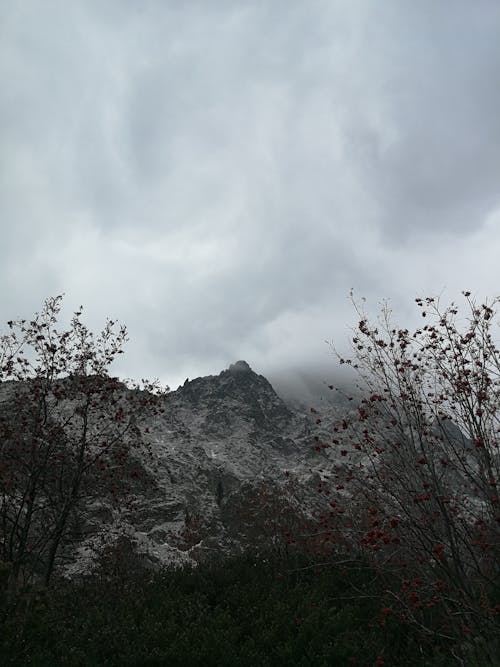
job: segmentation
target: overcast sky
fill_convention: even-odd
[[[337,368],[324,339],[343,345],[355,319],[348,297],[350,287],[374,305],[389,297],[401,324],[411,321],[415,296],[442,293],[446,301],[468,288],[480,298],[500,294],[500,3],[496,0],[267,0],[59,0],[0,0],[0,321],[34,314],[47,296],[64,292],[67,314],[83,303],[89,325],[97,330],[109,315],[127,324],[131,339],[117,371],[122,377],[158,377],[173,388],[188,378],[218,372],[237,359],[246,359],[255,370],[281,383],[286,368],[299,375],[309,370],[330,381]]]

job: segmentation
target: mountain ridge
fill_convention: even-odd
[[[131,488],[123,502],[106,493],[80,509],[75,521],[77,538],[61,554],[59,573],[70,578],[92,572],[106,550],[126,539],[148,567],[169,566],[184,563],[195,564],[215,551],[222,555],[242,551],[248,548],[263,548],[277,537],[270,533],[279,529],[270,527],[278,510],[270,505],[293,507],[293,514],[306,516],[310,510],[307,503],[301,506],[290,491],[290,470],[306,484],[315,475],[311,449],[313,422],[310,416],[292,408],[281,399],[265,377],[254,372],[246,361],[239,360],[217,374],[188,380],[175,391],[168,392],[159,399],[161,410],[145,419],[142,429],[131,432],[126,445],[135,476],[126,483]],[[4,384],[0,389],[0,405],[2,397],[8,401],[13,388]],[[115,385],[123,395],[124,401],[132,390],[116,380]],[[73,404],[63,399],[56,407],[62,414]]]

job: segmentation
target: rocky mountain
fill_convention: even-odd
[[[154,491],[135,497],[128,512],[122,517],[137,548],[151,560],[163,563],[200,559],[215,551],[228,553],[272,541],[280,521],[310,514],[317,494],[311,490],[319,463],[313,455],[311,447],[314,423],[311,413],[296,411],[284,403],[264,377],[255,373],[245,361],[239,361],[217,375],[188,380],[176,391],[164,397],[164,413],[150,422],[141,444],[151,455],[142,457],[143,465],[153,483]],[[311,496],[309,503],[304,495]]]
[[[60,554],[57,572],[70,578],[94,571],[105,554],[124,548],[135,558],[138,565],[151,568],[186,563],[195,563],[213,556],[282,546],[284,531],[289,528],[297,536],[305,525],[317,525],[317,516],[330,500],[317,491],[325,479],[327,487],[346,476],[349,462],[368,467],[372,462],[354,449],[347,455],[334,446],[324,450],[317,442],[330,442],[337,422],[357,415],[354,407],[340,401],[321,405],[321,419],[313,407],[288,404],[278,396],[266,378],[255,373],[245,361],[238,361],[217,375],[188,380],[175,391],[162,395],[154,413],[143,412],[140,426],[129,429],[117,449],[126,452],[127,466],[120,468],[124,479],[108,484],[94,481],[71,521],[72,540]],[[438,425],[452,446],[470,457],[469,469],[475,466],[470,444],[452,423]],[[62,423],[75,411],[76,397],[65,387],[62,398],[53,397],[55,420]],[[88,382],[104,382],[103,391],[118,391],[125,413],[128,399],[138,399],[137,392],[112,379],[88,378]],[[2,383],[0,387],[0,416],[9,413],[16,383]],[[446,472],[450,485],[456,487],[464,483],[459,468],[449,465]],[[66,425],[57,432],[64,442]],[[104,400],[103,411],[111,410]]]
[[[245,361],[238,361],[217,375],[188,380],[178,389],[161,397],[161,412],[145,418],[140,429],[133,430],[126,443],[134,474],[127,482],[128,492],[114,497],[107,493],[97,493],[74,520],[72,530],[79,538],[63,554],[59,571],[69,578],[92,571],[104,551],[118,543],[127,543],[145,566],[152,567],[163,564],[194,563],[215,554],[228,554],[250,548],[259,549],[281,539],[283,530],[287,526],[310,517],[318,503],[317,482],[321,461],[312,449],[315,414],[287,404],[278,396],[266,378],[255,373]],[[6,382],[0,388],[0,406],[8,404],[13,387]],[[63,414],[67,408],[61,404],[57,409]],[[124,398],[128,391],[123,384]]]

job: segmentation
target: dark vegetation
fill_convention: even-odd
[[[96,577],[79,584],[64,584],[39,593],[26,610],[26,596],[18,599],[15,606],[3,607],[0,664],[38,667],[115,665],[222,666],[300,665],[307,666],[355,665],[362,666],[382,665],[446,667],[452,663],[451,651],[459,653],[468,667],[484,667],[481,638],[465,635],[458,646],[439,637],[439,631],[446,627],[448,619],[435,610],[421,610],[420,617],[426,624],[436,629],[436,634],[425,639],[402,618],[389,610],[391,602],[375,571],[360,560],[341,564],[312,563],[304,559],[260,559],[239,557],[218,565],[206,564],[193,571],[188,569],[169,571],[154,575],[127,573],[127,566],[112,578]]]
[[[57,329],[62,300],[60,296],[47,299],[41,311],[31,320],[8,321],[9,333],[0,336],[0,380],[3,384],[0,407],[0,560],[8,566],[7,592],[14,597],[23,585],[41,579],[47,587],[54,573],[84,534],[81,517],[93,500],[106,498],[110,503],[125,505],[131,480],[142,476],[141,463],[136,450],[141,438],[142,420],[159,408],[158,399],[163,391],[157,383],[125,384],[109,376],[109,368],[127,340],[127,332],[124,326],[116,330],[116,322],[109,320],[99,335],[94,335],[81,320],[82,308],[75,312],[67,330]]]
[[[387,303],[375,321],[367,315],[363,304],[354,303],[359,320],[352,339],[352,356],[338,359],[358,371],[359,397],[352,397],[352,409],[336,423],[326,439],[317,436],[315,451],[325,459],[324,474],[319,490],[329,501],[330,511],[321,516],[321,532],[326,543],[330,543],[334,560],[340,549],[361,555],[372,565],[391,600],[391,606],[422,639],[435,636],[459,646],[464,635],[474,637],[482,652],[479,665],[498,664],[500,649],[498,630],[500,575],[500,367],[499,336],[497,312],[498,299],[480,304],[464,291],[465,307],[461,312],[454,302],[444,308],[436,298],[415,299],[423,322],[413,331],[395,326]],[[471,660],[457,648],[449,653],[450,664],[469,665]],[[438,628],[435,618],[447,618],[446,624]],[[425,608],[431,615],[420,615]]]

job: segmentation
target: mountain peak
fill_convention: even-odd
[[[243,360],[240,360],[230,365],[228,369],[230,373],[253,372],[250,366],[247,362]]]

